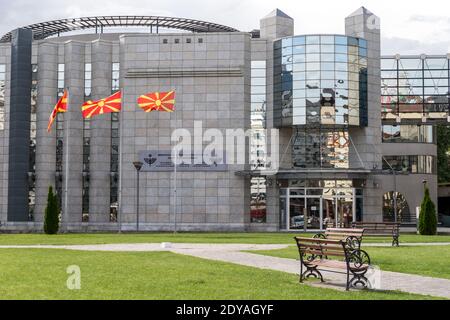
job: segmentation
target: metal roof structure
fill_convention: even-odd
[[[155,16],[98,16],[96,17],[87,17],[68,19],[48,21],[25,26],[23,28],[32,30],[34,40],[39,40],[54,36],[58,36],[63,33],[79,30],[91,29],[95,29],[96,33],[101,32],[102,34],[104,28],[119,27],[149,27],[152,33],[154,29],[158,34],[159,28],[176,29],[199,33],[218,32],[239,32],[239,30],[226,26],[209,22],[182,18]],[[11,42],[11,31],[0,38],[0,42]]]

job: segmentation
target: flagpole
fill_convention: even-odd
[[[70,117],[68,114],[70,106],[70,96],[69,87],[67,87],[67,108],[68,112],[66,113],[67,117],[66,122],[66,140],[65,145],[66,143],[65,158],[65,179],[64,202],[64,209],[63,224],[67,232],[68,230],[68,191],[69,169],[69,141],[70,125],[69,127],[70,121]]]
[[[118,224],[119,228],[118,232],[121,233],[122,229],[122,215],[123,211],[122,200],[122,188],[123,184],[122,179],[123,178],[122,171],[122,167],[123,151],[122,153],[123,145],[123,118],[122,113],[124,112],[123,103],[124,96],[123,94],[123,90],[122,88],[120,89],[121,93],[121,108],[119,116],[119,183],[118,206]]]
[[[176,150],[175,154],[174,173],[174,233],[177,233],[177,174],[178,154],[178,150]],[[177,129],[177,113],[176,109],[174,110],[175,116],[175,129]]]

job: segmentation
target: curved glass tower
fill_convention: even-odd
[[[279,127],[302,126],[329,128],[344,128],[348,126],[367,126],[367,40],[352,37],[336,35],[307,35],[301,36],[287,37],[274,42],[274,99],[275,125]]]
[[[359,38],[339,35],[303,35],[282,38],[274,42],[274,125],[279,128],[294,128],[294,133],[292,147],[292,167],[297,168],[349,168],[349,139],[348,127],[364,127],[368,125],[367,98],[367,41]]]

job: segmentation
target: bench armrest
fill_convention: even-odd
[[[313,238],[316,239],[327,239],[325,234],[323,233],[318,233],[314,235]]]
[[[349,251],[347,254],[347,258],[350,269],[357,270],[364,269],[370,266],[371,262],[370,257],[367,252],[358,248],[353,250],[349,249]]]

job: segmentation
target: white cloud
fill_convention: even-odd
[[[80,0],[76,1],[50,0],[35,1],[31,0],[0,0],[3,15],[0,21],[0,35],[17,27],[39,22],[70,17],[104,15],[158,15],[191,18],[225,24],[243,31],[249,31],[259,27],[259,20],[275,8],[279,8],[295,19],[295,34],[322,33],[344,33],[344,18],[362,5],[366,7],[381,18],[381,22],[383,45],[383,53],[389,53],[399,50],[405,50],[409,52],[426,52],[430,54],[441,54],[449,51],[450,40],[449,36],[450,26],[450,18],[441,13],[450,11],[450,2],[446,0],[428,0],[425,6],[423,2],[402,0],[391,1],[369,0],[348,0],[344,1],[324,0],[318,0],[308,3],[303,1],[281,0],[224,0],[220,1],[204,0],[167,0],[158,2],[146,0]]]

